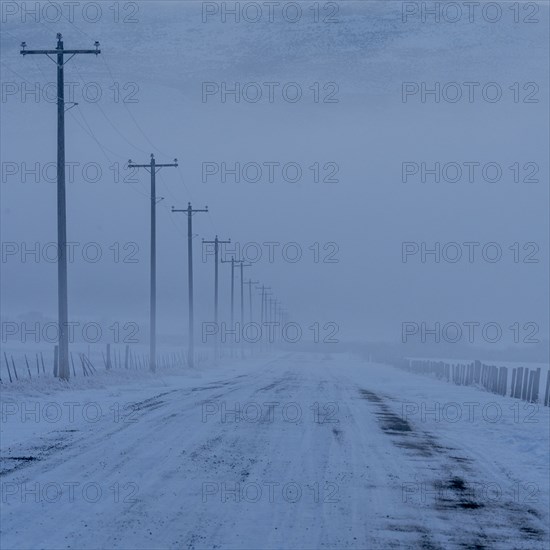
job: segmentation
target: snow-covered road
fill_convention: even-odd
[[[337,549],[442,548],[547,549],[548,543],[548,411],[468,388],[462,388],[340,355],[296,354],[266,359],[249,359],[239,365],[211,368],[199,376],[169,376],[154,384],[136,383],[117,388],[60,392],[45,396],[3,395],[1,548],[154,548]]]

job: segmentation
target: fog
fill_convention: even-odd
[[[201,239],[231,239],[254,265],[244,275],[269,286],[306,333],[313,322],[338,324],[338,342],[403,342],[403,323],[417,323],[420,331],[406,341],[439,354],[433,336],[421,337],[420,326],[459,324],[464,331],[458,342],[441,341],[448,354],[464,345],[536,355],[545,361],[548,329],[548,52],[540,48],[548,19],[547,5],[540,5],[540,24],[519,24],[506,11],[497,24],[482,19],[424,24],[419,13],[405,16],[401,2],[344,2],[336,4],[338,23],[331,24],[331,7],[321,9],[320,22],[308,4],[297,22],[264,11],[258,23],[251,11],[239,19],[209,2],[140,2],[136,15],[120,5],[118,17],[105,5],[97,23],[93,11],[64,12],[57,23],[55,9],[42,5],[39,21],[3,5],[2,44],[2,320],[18,323],[27,318],[56,319],[57,297],[55,251],[56,235],[55,159],[56,147],[55,67],[46,56],[20,56],[20,43],[26,40],[28,49],[55,48],[55,33],[62,32],[66,48],[90,48],[99,40],[100,56],[77,56],[65,64],[65,77],[76,105],[66,112],[66,160],[76,168],[67,181],[67,232],[76,256],[69,263],[69,318],[81,322],[134,322],[140,325],[140,341],[147,341],[149,306],[149,173],[125,169],[128,160],[145,165],[153,152],[157,163],[179,162],[178,168],[163,168],[157,176],[157,279],[159,336],[187,338],[187,220],[184,214],[171,214],[170,207],[209,208],[209,213],[193,216],[196,323],[213,318],[213,256],[203,252]],[[220,319],[229,320],[230,267],[220,265]],[[503,336],[495,343],[480,332],[487,323],[498,323]],[[539,345],[522,342],[532,331],[525,323],[535,323]],[[480,324],[470,340],[465,323]],[[488,101],[498,86],[503,97]],[[303,96],[294,102],[296,88],[297,82]],[[235,302],[240,308],[238,277]],[[240,182],[233,171],[240,162]],[[519,322],[519,337],[510,329]],[[439,85],[438,97],[428,92]],[[259,309],[258,289],[253,296]]]

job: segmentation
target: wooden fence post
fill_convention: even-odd
[[[507,373],[508,371],[507,367],[500,367],[499,372],[499,394],[505,396],[507,392]]]
[[[534,375],[535,371],[529,370],[528,388],[526,397],[526,401],[531,402],[532,402],[533,385],[534,381]]]
[[[31,379],[32,381],[32,377],[28,361],[26,354],[24,355],[27,369],[30,381]]]
[[[533,389],[532,388],[531,402],[535,402],[534,403],[538,402],[539,398],[539,391],[540,381],[541,369],[540,367],[536,369],[534,376]]]
[[[54,346],[54,377],[57,377],[58,375],[58,345]]]
[[[80,352],[79,357],[80,359],[84,377],[87,377],[88,375],[85,364],[84,359],[84,354]]]
[[[15,377],[17,381],[19,380],[17,371],[13,356],[12,354],[11,359],[12,369],[13,369]]]
[[[111,346],[108,342],[106,348],[106,367],[107,369],[111,369],[112,368],[111,361]]]
[[[6,365],[8,372],[8,374],[10,382],[11,383],[13,382],[11,373],[10,368],[7,357],[6,352],[4,352],[4,356]]]
[[[522,394],[521,396],[522,400],[527,400],[528,379],[529,375],[529,369],[525,367],[523,383]]]

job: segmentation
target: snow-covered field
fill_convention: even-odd
[[[3,548],[293,548],[454,548],[547,549],[549,541],[549,409],[403,372],[389,366],[364,362],[345,354],[292,354],[247,359],[204,368],[201,372],[143,378],[89,389],[5,391],[2,395],[2,481],[1,536]]]

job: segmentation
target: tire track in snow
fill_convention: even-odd
[[[479,458],[472,457],[459,443],[455,446],[444,445],[428,432],[418,430],[409,422],[392,410],[390,398],[359,387],[359,396],[369,402],[380,428],[391,440],[392,444],[403,452],[402,460],[420,465],[414,479],[424,479],[419,485],[416,481],[412,489],[424,491],[426,485],[436,493],[432,503],[427,506],[422,501],[421,510],[441,520],[433,524],[444,529],[439,533],[427,530],[426,526],[388,521],[386,530],[417,534],[417,547],[427,549],[448,547],[490,549],[501,550],[505,548],[524,549],[546,548],[547,540],[537,511],[529,508],[525,509],[512,499],[501,498],[497,501],[482,497],[470,488],[476,484],[482,485],[494,482],[500,486],[501,478],[479,464]],[[442,534],[445,541],[443,547],[439,542]],[[460,533],[455,532],[460,524]],[[421,504],[415,497],[415,504]],[[481,472],[487,479],[479,476]]]

